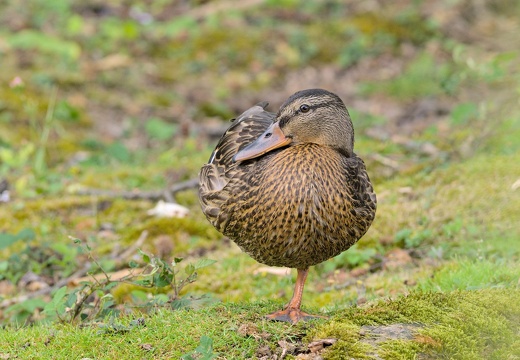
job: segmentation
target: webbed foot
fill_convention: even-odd
[[[327,318],[323,316],[313,315],[306,313],[297,308],[291,308],[289,307],[283,310],[277,311],[266,316],[267,319],[274,321],[291,322],[289,323],[295,324],[300,321],[306,321],[318,319],[323,319]]]

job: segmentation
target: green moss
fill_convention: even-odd
[[[201,216],[202,214],[201,210],[199,212],[200,206],[197,192],[192,190],[188,190],[190,191],[185,191],[179,192],[175,194],[175,197],[178,203],[182,204],[191,208],[195,210],[195,212],[200,214]]]
[[[366,354],[373,350],[371,346],[360,341],[359,326],[347,321],[336,320],[332,320],[314,330],[307,338],[311,341],[315,339],[335,338],[338,339],[331,350],[326,352],[327,359],[345,359],[345,356],[356,359],[367,359],[371,358]]]
[[[381,343],[379,348],[378,354],[381,358],[391,360],[413,360],[417,359],[417,355],[423,351],[423,345],[416,342],[403,340],[395,340]]]
[[[414,340],[395,340],[383,342],[378,351],[384,358],[391,359],[395,358],[410,359],[422,353],[453,359],[499,359],[505,354],[517,356],[520,340],[517,336],[520,326],[520,289],[490,289],[475,291],[456,291],[448,293],[423,293],[417,292],[391,300],[379,301],[360,308],[351,309],[338,313],[333,320],[320,326],[312,333],[312,337],[317,338],[323,336],[337,338],[352,345],[360,340],[357,329],[362,325],[370,325],[374,326],[401,323],[418,323],[423,325],[417,331]],[[348,350],[339,340],[326,354],[326,358],[337,358]],[[398,358],[396,354],[402,354]]]
[[[148,230],[150,239],[163,235],[167,235],[172,237],[175,252],[177,256],[185,256],[189,249],[197,247],[203,247],[208,245],[210,241],[221,236],[209,223],[191,218],[148,218],[150,219],[144,220],[140,224],[133,227],[123,234],[123,241],[132,242],[136,240],[144,230]]]
[[[66,197],[58,198],[60,197],[49,199],[47,198],[37,199],[33,201],[25,201],[15,214],[15,217],[19,219],[24,219],[25,217],[35,213],[57,213],[69,211],[72,209],[87,208],[92,208],[92,199],[84,196],[80,196],[76,197]]]
[[[419,44],[424,42],[431,38],[434,34],[433,26],[422,18],[416,13],[410,12],[407,14],[403,13],[400,17],[389,17],[385,12],[375,13],[369,12],[354,16],[349,23],[355,26],[361,31],[366,34],[373,36],[381,35],[392,36],[400,42],[410,41],[414,43]]]

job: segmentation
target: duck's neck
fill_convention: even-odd
[[[331,147],[347,157],[353,156],[354,144],[354,132],[353,125],[349,117],[344,118],[345,123],[344,126],[339,127],[328,133],[328,138],[322,143]]]

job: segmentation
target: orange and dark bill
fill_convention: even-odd
[[[291,142],[290,138],[285,137],[282,131],[279,126],[278,122],[271,125],[264,133],[253,142],[238,152],[233,158],[234,162],[247,160],[255,158],[260,156],[270,151],[287,145]]]

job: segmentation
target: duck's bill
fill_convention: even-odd
[[[238,152],[233,158],[234,162],[247,160],[255,158],[275,149],[288,145],[292,140],[286,137],[285,137],[277,122],[269,127],[264,133],[253,142]]]

